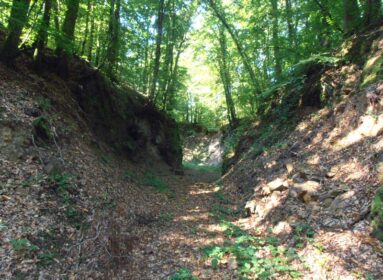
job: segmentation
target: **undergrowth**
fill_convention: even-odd
[[[276,275],[287,274],[293,278],[298,278],[302,275],[292,265],[293,262],[299,260],[297,253],[294,248],[287,248],[281,245],[279,240],[274,237],[267,237],[263,238],[251,236],[245,231],[231,223],[226,221],[222,221],[220,226],[224,228],[224,234],[227,238],[222,245],[213,245],[203,248],[203,253],[211,262],[212,269],[218,269],[224,259],[234,259],[237,264],[237,272],[240,279],[269,279]]]
[[[184,162],[183,165],[184,169],[187,170],[195,170],[207,173],[220,173],[221,169],[221,167],[220,165],[214,166],[205,165],[192,162]]]

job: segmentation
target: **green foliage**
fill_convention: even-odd
[[[37,106],[42,110],[46,112],[50,110],[52,107],[51,100],[47,98],[42,96],[38,96],[36,99]]]
[[[35,184],[39,184],[44,181],[46,180],[46,178],[43,174],[39,173],[38,175],[32,176],[28,178],[24,181],[22,182],[22,186],[25,187],[30,187]]]
[[[255,277],[258,279],[270,279],[275,275],[286,274],[293,278],[298,278],[301,274],[291,267],[291,262],[297,258],[297,255],[279,244],[279,240],[273,237],[261,238],[250,236],[242,229],[228,222],[223,222],[221,226],[225,229],[224,233],[229,239],[225,241],[223,245],[216,245],[208,246],[203,249],[204,255],[210,259],[213,270],[219,268],[219,261],[225,257],[230,257],[235,259],[238,265],[237,271],[240,278],[243,279],[248,279],[243,277],[248,277],[252,279]],[[270,252],[268,257],[257,256],[257,252],[266,251]]]
[[[159,215],[159,219],[166,222],[172,221],[174,219],[174,215],[171,213],[170,213],[164,212],[166,213],[162,213]]]
[[[40,253],[37,256],[37,257],[39,260],[39,264],[43,266],[48,266],[54,263],[55,258],[59,257],[57,253],[46,251],[48,252]]]
[[[38,247],[30,242],[28,239],[22,238],[20,239],[15,239],[10,241],[11,244],[14,251],[19,252],[17,253],[29,254],[39,250],[39,247]]]
[[[43,139],[48,140],[52,139],[53,137],[53,133],[51,129],[51,127],[47,118],[43,116],[41,116],[37,118],[32,122],[32,125],[34,129],[35,135]]]
[[[233,202],[228,198],[220,191],[215,193],[214,192],[214,196],[220,203],[227,204],[232,204]]]
[[[383,241],[383,187],[380,187],[375,197],[372,202],[371,207],[371,215],[373,231],[373,235],[380,240]]]
[[[315,235],[315,231],[313,230],[309,224],[303,223],[298,223],[294,225],[293,224],[294,234],[293,239],[297,248],[303,248],[305,245],[306,241],[313,241],[314,235]],[[321,245],[316,244],[313,245],[319,249],[317,250],[322,250]]]
[[[194,276],[193,276],[189,269],[183,268],[174,274],[175,275],[170,276],[169,280],[197,280],[199,279]]]
[[[76,205],[76,200],[73,198],[77,191],[75,185],[70,183],[70,176],[67,174],[55,174],[48,177],[48,181],[58,194],[62,202],[65,206],[65,216],[76,228],[80,229],[84,220],[83,214],[77,210]]]
[[[156,175],[154,173],[148,172],[146,174],[145,172],[144,178],[142,183],[148,186],[150,186],[154,188],[157,191],[161,193],[168,193],[171,191],[168,184]]]
[[[202,171],[200,172],[211,173],[220,173],[221,169],[221,166],[212,166],[200,164],[193,162],[184,162],[183,165],[184,169]]]

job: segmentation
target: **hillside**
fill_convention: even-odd
[[[78,59],[74,59],[68,80],[61,79],[53,70],[42,74],[35,72],[30,56],[25,52],[10,69],[0,63],[0,86],[1,108],[0,113],[1,211],[1,278],[16,279],[51,277],[56,280],[63,275],[87,275],[89,265],[96,260],[98,268],[90,275],[98,275],[114,265],[114,259],[109,259],[108,252],[112,250],[121,250],[111,243],[115,235],[121,235],[119,227],[128,227],[160,202],[161,195],[151,191],[152,170],[163,170],[167,175],[181,170],[181,148],[177,127],[173,121],[150,105],[144,97],[130,89],[118,88],[109,83],[103,76]],[[147,208],[147,200],[151,201],[151,207]],[[94,241],[103,243],[95,246]],[[140,178],[139,183],[133,178]]]
[[[318,279],[377,280],[383,278],[383,0],[356,1],[292,0],[249,1],[227,0],[184,1],[180,0],[137,1],[115,0],[98,1],[84,0],[0,0],[0,279],[11,280],[121,280],[251,280]]]

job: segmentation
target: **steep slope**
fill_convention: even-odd
[[[382,184],[383,123],[382,102],[383,90],[382,71],[383,29],[379,28],[353,38],[346,42],[342,51],[344,58],[351,62],[319,72],[313,84],[320,83],[324,93],[332,93],[331,105],[305,117],[301,113],[305,111],[304,105],[298,112],[301,119],[292,133],[279,134],[276,142],[273,133],[268,134],[271,143],[276,144],[266,149],[236,149],[242,153],[237,162],[223,178],[224,193],[241,204],[248,217],[237,221],[237,224],[256,235],[271,235],[285,240],[285,246],[296,249],[301,259],[308,264],[304,274],[307,279],[337,279],[342,276],[351,279],[358,277],[380,280],[383,269],[382,244],[371,235],[381,238],[382,220],[382,212],[378,209],[382,198],[373,200]]]
[[[103,279],[113,271],[123,269],[117,266],[117,261],[125,264],[135,238],[129,234],[147,216],[156,218],[157,212],[152,215],[153,209],[160,209],[168,198],[168,193],[161,193],[154,188],[157,179],[149,170],[161,170],[165,175],[180,170],[182,155],[177,126],[171,119],[148,104],[147,100],[132,90],[114,87],[96,71],[76,58],[70,66],[70,77],[65,80],[56,75],[54,69],[54,56],[47,55],[45,63],[48,71],[41,73],[34,72],[29,54],[24,52],[15,62],[12,69],[0,65],[0,279],[84,279],[88,277]]]

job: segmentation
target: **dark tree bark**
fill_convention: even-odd
[[[80,53],[82,57],[85,54],[87,42],[88,40],[89,31],[89,27],[90,19],[92,11],[92,1],[90,0],[87,1],[87,6],[86,21],[85,32],[83,40],[81,47],[81,50]]]
[[[219,19],[230,35],[236,46],[238,52],[242,59],[242,61],[246,70],[249,75],[251,83],[256,92],[257,92],[259,88],[257,82],[256,76],[254,71],[250,63],[250,59],[244,49],[242,45],[239,41],[238,35],[237,34],[232,26],[230,26],[222,12],[217,5],[214,0],[208,0],[209,5],[212,9],[217,18]]]
[[[87,51],[87,58],[89,62],[92,62],[93,57],[92,52],[93,54],[93,48],[95,32],[95,20],[93,16],[91,18],[91,24],[89,40]],[[91,10],[93,13],[93,7],[91,3]]]
[[[344,10],[344,33],[347,37],[348,36],[356,32],[360,23],[360,13],[358,4],[357,0],[343,0]]]
[[[120,42],[119,44],[120,34],[120,18],[121,0],[111,0],[110,18],[109,23],[109,38],[108,47],[106,51],[106,72],[109,76],[109,77],[113,78],[116,65],[119,52],[119,48]]]
[[[67,54],[72,54],[73,52],[73,45],[75,28],[77,20],[80,0],[67,0],[67,9],[64,20],[62,30],[62,36],[59,40],[59,44],[55,52],[59,55],[61,55],[63,51]]]
[[[292,5],[291,0],[285,0],[285,5],[286,19],[288,31],[288,35],[289,41],[292,46],[294,50],[298,50],[297,33],[296,27],[294,26],[293,21],[293,16]],[[294,55],[293,62],[296,63],[299,61],[299,53],[294,51]]]
[[[48,37],[48,30],[50,22],[52,4],[52,0],[45,0],[44,5],[44,12],[42,20],[40,24],[39,30],[35,44],[36,47],[34,55],[35,63],[37,69],[41,71],[42,65],[43,51],[46,45]]]
[[[161,47],[163,36],[163,23],[165,15],[164,12],[164,0],[160,0],[159,4],[157,22],[157,30],[156,47],[155,58],[153,72],[153,77],[152,84],[150,89],[149,96],[150,100],[154,101],[156,97],[157,86],[159,75],[160,65],[161,51]]]
[[[228,65],[227,45],[227,41],[224,27],[221,25],[219,33],[219,38],[220,52],[218,61],[219,61],[220,74],[224,89],[228,113],[228,119],[231,126],[236,126],[237,122],[236,112],[234,102],[232,96],[232,85],[230,71]]]
[[[381,0],[364,0],[363,6],[364,12],[364,24],[367,26],[375,23],[382,19],[382,5]]]
[[[280,81],[282,78],[282,58],[280,54],[280,50],[279,29],[279,18],[278,1],[276,0],[270,0],[271,4],[272,26],[272,39],[274,54],[274,67],[275,77],[276,81]]]
[[[14,0],[12,4],[11,13],[9,20],[8,29],[9,27],[9,33],[3,46],[0,53],[0,60],[5,62],[9,62],[18,52],[18,46],[22,32],[22,30],[25,25],[27,21],[28,17],[27,17],[30,0]]]

